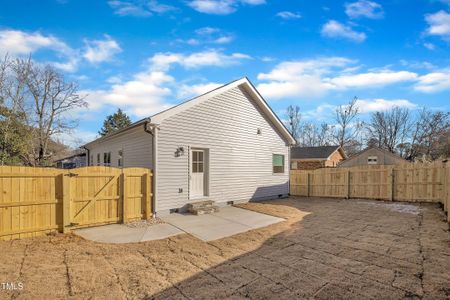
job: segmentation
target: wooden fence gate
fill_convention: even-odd
[[[127,222],[134,220],[150,218],[152,214],[151,197],[152,174],[151,170],[143,168],[129,168],[121,169],[106,167],[94,166],[68,170],[48,168],[13,167],[0,167],[0,240],[6,240],[40,235],[55,231],[66,232],[76,228],[94,226],[104,224]]]

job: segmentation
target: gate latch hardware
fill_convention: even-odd
[[[75,177],[79,175],[75,173],[67,173],[69,174],[64,174],[64,176]]]

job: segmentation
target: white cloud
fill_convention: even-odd
[[[432,93],[450,89],[450,71],[445,70],[438,72],[433,72],[419,77],[418,83],[414,86],[414,90],[426,93]]]
[[[64,42],[57,38],[51,35],[47,35],[37,32],[30,33],[19,30],[6,29],[4,30],[0,30],[0,54],[3,55],[7,53],[13,56],[19,56],[32,54],[38,51],[45,50],[55,52],[58,56],[66,58],[66,61],[48,62],[57,68],[70,72],[75,71],[79,62],[78,53]]]
[[[195,10],[202,13],[211,14],[225,15],[230,14],[236,11],[236,5],[235,1],[231,0],[193,0],[195,1],[190,1],[188,5]]]
[[[224,67],[240,63],[243,59],[250,59],[251,57],[245,54],[239,53],[235,53],[228,55],[224,54],[217,50],[212,49],[194,53],[188,55],[180,53],[158,53],[149,59],[153,68],[157,70],[168,70],[172,64],[177,64],[189,69],[192,68],[198,68],[206,66],[211,66]]]
[[[204,44],[227,44],[233,41],[234,37],[232,34],[223,32],[221,29],[212,27],[203,27],[195,30],[196,37],[185,40],[181,39],[175,40],[178,42],[188,44],[194,46]]]
[[[412,109],[417,108],[417,105],[408,100],[404,99],[389,99],[378,98],[374,99],[357,99],[356,104],[360,113],[364,114],[379,111],[383,111],[391,109],[395,107],[399,107]],[[329,122],[332,117],[334,116],[337,106],[336,104],[323,103],[319,105],[315,108],[310,110],[305,111],[302,115],[304,119],[317,121],[324,122]]]
[[[151,71],[135,74],[131,80],[115,84],[110,89],[104,90],[85,90],[80,92],[80,94],[88,94],[86,100],[89,104],[89,110],[98,110],[105,106],[116,106],[124,109],[134,116],[143,117],[149,116],[160,111],[168,108],[173,105],[166,102],[167,97],[171,95],[172,91],[167,85],[174,82],[174,78],[162,72]]]
[[[415,73],[407,71],[381,71],[379,72],[371,72],[358,74],[344,75],[328,79],[325,79],[325,81],[330,83],[337,89],[359,88],[362,87],[376,87],[408,81],[413,81],[419,76]]]
[[[381,5],[375,2],[366,0],[358,0],[360,1],[345,4],[345,13],[351,18],[361,18],[363,17],[373,19],[378,19],[383,17],[384,13]]]
[[[427,34],[440,36],[446,39],[450,38],[450,14],[442,10],[438,12],[433,14],[428,14],[424,17],[429,26],[429,28],[427,28]]]
[[[49,35],[44,35],[38,32],[30,33],[18,30],[0,30],[0,51],[4,53],[8,53],[12,55],[27,55],[41,49],[48,49],[65,54],[72,52],[72,49],[63,42],[57,38],[53,36]]]
[[[430,43],[424,43],[423,46],[428,49],[431,50],[435,50],[435,48],[436,48],[434,44]]]
[[[301,14],[296,12],[285,11],[281,11],[276,14],[276,16],[286,20],[290,20],[297,19],[301,18]]]
[[[218,44],[226,44],[232,42],[234,38],[231,36],[222,36],[220,37],[219,37],[213,40],[213,43]]]
[[[267,2],[264,0],[241,0],[242,3],[250,5],[259,5],[264,4]]]
[[[195,32],[200,35],[211,35],[211,34],[220,32],[220,30],[219,28],[209,27],[204,27],[197,29]]]
[[[155,0],[146,1],[136,0],[112,0],[108,2],[109,6],[113,9],[115,14],[121,16],[126,16],[147,17],[152,15],[155,13],[164,13],[170,11],[176,10],[176,8],[170,5],[162,4]]]
[[[87,60],[92,63],[98,63],[112,60],[115,54],[120,53],[122,50],[118,43],[113,39],[105,34],[105,40],[94,40],[90,41],[85,39],[86,49],[84,53],[83,57]]]
[[[308,60],[283,62],[279,64],[269,73],[260,73],[257,78],[262,81],[268,81],[270,82],[258,84],[258,90],[266,97],[276,99],[286,97],[316,97],[322,95],[334,87],[322,79],[322,76],[330,73],[337,68],[341,69],[354,62],[349,59],[341,57],[328,57],[321,58]]]
[[[363,42],[366,38],[366,34],[362,32],[359,32],[355,31],[349,26],[343,24],[334,20],[331,20],[327,22],[327,23],[323,25],[321,32],[322,35],[326,37],[333,38],[341,38],[351,40],[357,42]]]
[[[307,60],[283,62],[279,64],[269,73],[259,73],[258,78],[261,82],[258,86],[258,88],[264,96],[272,99],[276,99],[286,97],[317,97],[322,96],[331,91],[336,91],[353,89],[358,88],[376,88],[388,85],[406,82],[414,82],[418,80],[418,74],[407,71],[394,71],[387,69],[382,69],[375,71],[363,72],[359,71],[359,66],[354,67],[355,61],[342,57],[327,57]]]
[[[418,106],[406,99],[385,99],[379,98],[377,99],[359,99],[355,102],[358,108],[361,113],[365,113],[378,111],[382,111],[391,109],[395,107],[410,108],[414,108]]]
[[[210,14],[223,15],[227,15],[235,12],[240,4],[253,5],[251,6],[265,4],[265,0],[192,0],[188,2],[189,6],[195,10],[202,13]]]
[[[215,83],[211,82],[212,83],[203,83],[190,85],[186,84],[183,84],[178,87],[177,94],[178,98],[184,99],[189,98],[196,96],[201,95],[223,85],[219,83]]]
[[[401,59],[403,60],[400,60],[400,64],[409,68],[418,69],[422,69],[431,70],[436,69],[436,66],[433,64],[427,61],[419,61],[411,60],[413,61]]]

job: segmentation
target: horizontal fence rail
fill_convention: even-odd
[[[344,168],[326,168],[314,170],[290,170],[290,194],[298,196],[317,197],[360,198],[394,201],[423,202],[438,202],[443,204],[446,212],[450,204],[450,163],[435,162],[426,164],[410,164],[391,166],[386,165],[370,166],[363,166]],[[450,217],[447,213],[449,222]]]
[[[141,219],[149,219],[152,215],[152,171],[144,168],[126,168],[122,169],[96,166],[66,170],[50,168],[43,168],[0,166],[0,240],[6,240],[43,235],[52,232],[66,232],[76,228],[93,226],[103,224],[126,222]]]

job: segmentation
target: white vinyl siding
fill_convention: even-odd
[[[289,168],[288,164],[289,150],[287,143],[263,114],[255,102],[244,92],[239,88],[234,88],[226,92],[203,102],[162,121],[158,133],[157,149],[158,153],[157,182],[157,211],[165,210],[182,207],[189,202],[189,148],[195,148],[208,149],[208,186],[209,199],[219,202],[236,201],[247,201],[251,199],[270,198],[288,194]],[[273,174],[273,154],[279,154],[284,155],[284,173]],[[176,152],[179,147],[184,147],[185,151],[183,155],[177,157]]]
[[[89,147],[90,153],[97,158],[99,154],[101,159],[100,165],[105,165],[103,160],[104,156],[104,153],[111,153],[107,160],[111,163],[109,165],[113,167],[119,167],[120,151],[123,153],[121,161],[124,167],[141,167],[152,168],[152,135],[144,131],[143,126],[139,126],[123,133],[111,137],[111,138],[101,141],[99,141]]]

